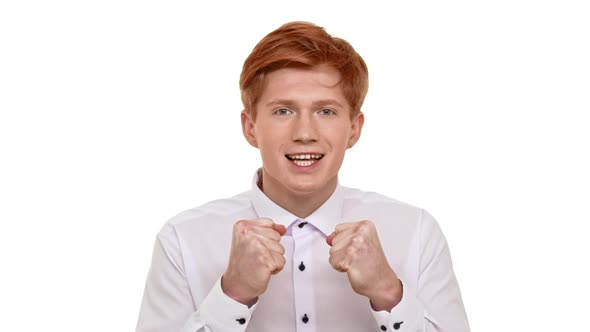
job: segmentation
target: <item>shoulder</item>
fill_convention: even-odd
[[[376,222],[390,222],[394,221],[400,227],[403,223],[407,226],[421,228],[425,227],[429,229],[438,226],[436,221],[429,212],[422,207],[401,201],[373,191],[366,191],[354,188],[343,187],[344,196],[343,213],[345,217],[356,219],[365,217]]]
[[[168,223],[174,226],[178,226],[186,223],[197,222],[205,218],[217,217],[221,217],[238,213],[245,209],[251,209],[251,192],[247,191],[232,197],[210,201],[204,204],[181,212],[169,220]]]
[[[247,191],[232,197],[214,200],[193,208],[180,212],[168,220],[164,225],[158,234],[159,237],[169,237],[188,229],[205,226],[203,225],[206,221],[206,227],[213,228],[220,223],[223,223],[229,220],[236,221],[232,219],[241,215],[248,215],[252,210],[251,195],[251,191]]]
[[[355,188],[342,187],[344,192],[344,200],[357,201],[364,203],[379,204],[383,204],[401,206],[409,208],[417,208],[415,206],[384,195],[382,194],[371,191],[366,191]]]
[[[423,213],[423,209],[422,208],[372,191],[365,191],[354,188],[343,187],[344,197],[344,207],[349,210],[360,209],[366,210],[369,209],[381,209],[394,210],[400,212],[408,213],[416,215]]]

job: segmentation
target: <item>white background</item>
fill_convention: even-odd
[[[168,218],[183,210],[249,189],[254,170],[260,165],[258,153],[241,138],[238,80],[243,61],[260,38],[287,21],[306,20],[324,26],[329,33],[348,39],[366,61],[370,72],[370,89],[364,108],[366,123],[362,139],[348,154],[340,176],[343,185],[376,191],[426,209],[436,217],[447,236],[473,331],[580,331],[587,328],[589,289],[590,120],[590,12],[586,1],[435,1],[373,5],[366,1],[217,2],[119,1],[3,1],[0,5],[0,279],[0,331],[132,331],[135,326],[156,233]]]

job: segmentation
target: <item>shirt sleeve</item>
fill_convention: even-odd
[[[153,253],[151,265],[148,275],[136,329],[137,332],[244,332],[257,305],[249,308],[227,296],[222,290],[219,279],[205,298],[196,308],[193,301],[180,257],[180,253],[175,251],[175,243],[169,239],[159,235],[156,241]]]
[[[447,242],[436,220],[425,210],[421,210],[422,214],[420,225],[420,258],[417,285],[417,291],[404,286],[401,302],[390,311],[372,311],[376,321],[382,331],[397,331],[440,332],[444,331],[469,332],[470,330],[459,288],[453,269],[450,253]]]
[[[245,331],[257,304],[255,304],[250,308],[232,299],[224,293],[221,287],[221,277],[216,283],[214,287],[201,304],[200,309],[190,316],[181,332],[209,331],[238,332]],[[202,327],[206,327],[203,331]]]

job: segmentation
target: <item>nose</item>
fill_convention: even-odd
[[[311,112],[300,112],[297,116],[294,122],[293,135],[293,141],[303,143],[307,143],[316,142],[318,138],[318,130],[316,122]]]

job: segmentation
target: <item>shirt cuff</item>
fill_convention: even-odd
[[[389,312],[385,310],[377,311],[371,309],[374,317],[381,331],[418,332],[425,331],[424,314],[424,307],[413,292],[406,287],[404,287],[401,301]]]
[[[221,287],[221,278],[219,278],[212,289],[200,305],[199,310],[200,316],[204,323],[214,331],[225,331],[240,332],[245,330],[257,305],[257,303],[250,307],[236,301],[224,293]]]

